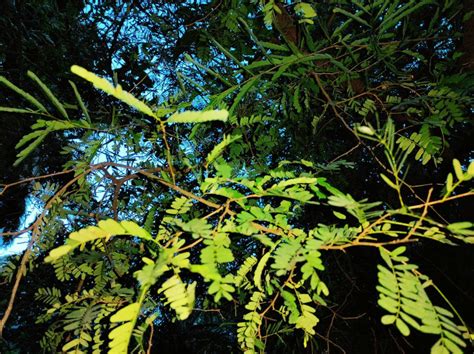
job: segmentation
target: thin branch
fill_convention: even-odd
[[[92,168],[87,170],[75,177],[67,183],[49,200],[40,216],[36,220],[33,224],[33,228],[32,235],[27,248],[23,256],[19,267],[17,271],[15,282],[12,290],[8,304],[3,316],[0,321],[0,337],[3,337],[3,330],[8,319],[12,311],[13,307],[18,291],[21,280],[26,272],[26,265],[29,260],[33,245],[35,244],[40,235],[40,228],[44,218],[49,210],[53,205],[55,201],[63,195],[72,184],[93,170]]]
[[[57,172],[39,176],[26,178],[12,183],[6,184],[0,184],[0,187],[3,187],[2,191],[0,192],[0,196],[2,196],[7,190],[8,189],[14,186],[20,185],[29,182],[37,180],[44,179],[56,176],[61,175],[67,174],[73,172],[79,168],[73,168],[75,169],[64,170],[66,171]]]

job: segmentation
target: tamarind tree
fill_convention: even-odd
[[[160,12],[149,2],[131,5],[113,40],[118,41],[122,24],[136,19],[142,27],[154,23],[157,35],[170,30],[164,16],[170,8],[178,13],[176,45],[168,49],[174,65],[172,90],[155,95],[120,86],[120,76],[109,79],[77,65],[71,66],[69,95],[52,89],[38,73],[28,72],[28,90],[0,75],[0,85],[25,103],[19,107],[1,103],[0,112],[33,118],[30,130],[17,144],[16,165],[41,157],[37,151],[53,138],[64,141],[60,154],[68,157],[60,170],[3,183],[0,195],[21,185],[29,185],[31,202],[38,214],[33,222],[20,230],[1,231],[3,236],[29,235],[28,244],[23,254],[9,258],[1,265],[2,289],[0,329],[2,352],[29,352],[39,345],[44,352],[92,353],[201,352],[367,352],[370,348],[357,347],[356,331],[346,339],[335,323],[365,318],[375,333],[394,337],[379,345],[439,353],[464,353],[472,346],[473,311],[450,297],[419,253],[436,244],[436,265],[441,267],[449,252],[473,252],[474,226],[467,203],[472,202],[474,169],[470,148],[473,76],[458,63],[463,54],[455,44],[472,13],[463,17],[461,1],[371,1],[284,2],[280,1],[211,2],[198,8],[209,12],[189,21],[194,4],[169,5]],[[80,89],[85,83],[96,88],[97,101]],[[141,61],[153,55],[153,48],[138,47]],[[350,268],[358,263],[368,280],[364,283]],[[357,287],[365,287],[366,298],[352,295]],[[346,302],[358,310],[369,308],[362,313],[347,312]],[[149,71],[148,77],[158,80],[160,75]],[[21,338],[35,338],[23,344]]]

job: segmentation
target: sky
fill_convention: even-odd
[[[6,247],[0,246],[0,260],[5,257],[8,256],[21,253],[22,251],[26,249],[29,239],[31,233],[29,232],[21,235],[15,238],[11,244]],[[35,208],[29,197],[26,202],[26,214],[22,216],[22,218],[19,226],[19,230],[26,228],[33,223],[36,218],[39,214],[39,209]],[[4,229],[0,227],[0,233]]]

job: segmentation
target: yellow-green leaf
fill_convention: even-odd
[[[217,120],[223,121],[227,121],[229,114],[227,110],[210,110],[206,111],[193,111],[177,112],[172,115],[167,121],[167,123],[198,123]]]
[[[80,339],[78,338],[75,339],[69,342],[62,347],[62,351],[65,352],[66,352],[70,349],[71,349],[76,346],[80,343]]]
[[[381,173],[380,175],[381,177],[387,185],[388,185],[392,188],[396,190],[398,190],[398,188],[388,177]]]
[[[446,188],[448,192],[452,191],[453,187],[453,177],[452,173],[449,173],[447,177],[446,184]]]
[[[114,322],[131,321],[136,318],[140,309],[140,304],[138,303],[132,303],[121,309],[117,312],[110,318],[110,322]]]
[[[455,174],[459,181],[462,181],[463,179],[463,173],[461,165],[458,159],[453,159],[453,165]]]
[[[128,92],[123,90],[120,85],[115,86],[107,80],[98,76],[79,66],[73,65],[70,71],[77,75],[90,82],[97,88],[111,95],[125,103],[141,112],[146,114],[156,119],[158,119],[149,106],[142,101],[138,99]]]
[[[400,332],[403,336],[407,336],[410,334],[410,330],[408,326],[399,318],[398,318],[395,323],[397,328],[398,328]]]
[[[389,325],[394,323],[396,321],[397,317],[393,315],[384,315],[381,319],[381,323],[385,325]]]
[[[468,168],[467,172],[469,176],[474,176],[474,161],[471,161]]]
[[[150,239],[152,238],[150,234],[144,229],[139,226],[134,222],[130,221],[121,221],[121,226],[125,228],[127,232],[128,233],[135,236],[146,239]]]
[[[261,291],[263,291],[261,281],[261,276],[264,268],[271,254],[271,252],[267,252],[261,259],[258,264],[255,271],[254,276],[254,282],[256,287]]]
[[[72,249],[73,248],[69,245],[63,245],[51,250],[48,257],[46,257],[45,262],[51,262],[58,259],[63,256],[70,252]]]
[[[301,2],[295,5],[295,11],[298,12],[302,13],[302,16],[305,18],[312,18],[317,16],[317,13],[309,3]]]

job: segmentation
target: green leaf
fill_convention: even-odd
[[[393,257],[393,258],[398,256],[402,254],[406,251],[406,247],[405,246],[401,246],[399,247],[394,250],[389,253],[391,253],[391,257]]]
[[[80,338],[75,338],[77,339],[74,339],[69,342],[62,347],[62,351],[65,352],[66,352],[74,347],[78,346],[79,345],[81,341]]]
[[[333,11],[335,13],[340,13],[350,18],[351,19],[356,21],[365,26],[370,27],[371,27],[368,22],[364,20],[360,17],[363,13],[362,11],[357,12],[359,13],[353,14],[352,13],[340,8],[334,8]]]
[[[34,136],[38,135],[38,138],[32,143],[27,147],[17,154],[17,158],[14,163],[13,166],[18,166],[31,152],[37,148],[46,137],[50,131],[48,130],[43,131],[42,129],[41,133],[43,134],[37,133],[39,134],[34,134],[35,132],[29,134],[24,137],[17,145],[18,147],[22,146],[28,141],[35,137]]]
[[[449,350],[452,354],[463,354],[464,352],[458,345],[458,344],[454,342],[449,339],[446,338],[442,340],[444,344]]]
[[[398,191],[398,188],[395,183],[392,182],[388,177],[381,173],[380,175],[381,177],[387,185],[394,189]]]
[[[454,233],[459,233],[463,234],[463,233],[467,232],[467,234],[471,234],[470,230],[468,229],[471,228],[473,225],[474,227],[474,223],[465,221],[463,222],[458,222],[447,225],[447,229]]]
[[[46,108],[36,99],[32,96],[21,89],[2,76],[0,76],[0,82],[21,96],[42,112],[44,113],[48,113]]]
[[[91,122],[91,119],[88,110],[85,105],[75,84],[75,83],[69,80],[69,83],[73,89],[77,101],[84,115],[89,123]]]
[[[29,109],[25,109],[8,107],[0,107],[0,112],[20,113],[23,114],[33,114],[38,113],[34,111]]]
[[[344,220],[346,219],[346,215],[343,214],[339,212],[335,211],[333,211],[333,214],[339,219]]]
[[[34,73],[28,70],[27,74],[29,77],[35,81],[52,103],[61,114],[64,118],[68,119],[69,118],[67,113],[64,107],[51,91]]]
[[[135,222],[125,220],[120,223],[121,227],[123,227],[125,230],[127,234],[139,237],[143,239],[147,239],[151,240],[152,236],[144,229],[143,228],[138,226]],[[118,232],[118,229],[114,229],[117,230]],[[100,227],[100,222],[99,225]]]
[[[259,77],[257,76],[249,80],[248,82],[244,84],[238,93],[229,111],[232,115],[240,102],[248,91],[258,82]]]
[[[226,147],[233,143],[233,142],[242,138],[242,135],[238,134],[234,134],[232,135],[228,135],[224,136],[223,140],[213,148],[211,152],[207,155],[206,162],[206,166],[210,165],[213,162],[223,153]]]
[[[207,111],[193,111],[177,112],[167,119],[166,123],[198,123],[218,120],[226,122],[230,113],[226,110],[209,110]]]

